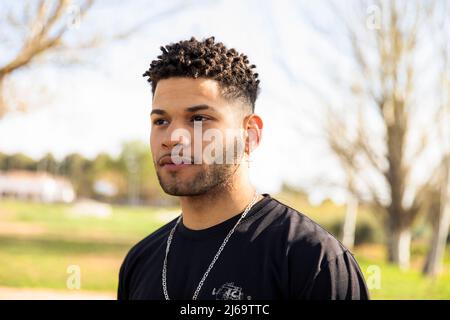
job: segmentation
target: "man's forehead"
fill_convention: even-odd
[[[156,88],[152,103],[152,109],[165,109],[172,110],[173,108],[190,112],[195,107],[202,106],[201,108],[197,108],[197,110],[203,109],[213,112],[219,112],[224,106],[224,101],[219,93],[219,87],[216,81],[208,79],[173,78],[172,78],[159,81]]]
[[[210,79],[201,78],[197,79],[178,77],[164,79],[159,81],[155,89],[154,100],[181,99],[185,99],[199,97],[206,99],[212,99],[214,100],[220,98],[220,89],[217,81]]]

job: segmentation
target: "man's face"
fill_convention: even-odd
[[[204,194],[213,188],[227,185],[237,168],[243,153],[243,128],[245,116],[245,111],[240,103],[231,103],[222,98],[218,82],[210,79],[198,79],[175,77],[159,81],[154,94],[151,117],[151,131],[150,142],[153,159],[160,185],[166,193],[176,196],[191,196]],[[180,163],[181,161],[188,164],[175,165],[169,162]],[[235,151],[235,142],[239,151]]]

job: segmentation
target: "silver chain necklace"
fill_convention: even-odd
[[[241,216],[237,222],[227,235],[224,240],[206,271],[203,276],[199,283],[197,288],[195,291],[192,299],[196,300],[201,289],[206,279],[229,239],[241,221],[247,214],[256,201],[258,195],[256,192],[252,200],[246,208]],[[181,219],[182,215],[180,215],[174,227],[172,228],[168,238],[167,243],[164,262],[162,272],[162,282],[164,295],[166,300],[170,300],[167,289],[167,259],[168,255],[174,232]]]

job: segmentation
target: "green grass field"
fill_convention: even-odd
[[[160,209],[150,208],[113,207],[113,215],[106,218],[82,217],[73,215],[70,210],[70,205],[48,205],[25,202],[7,201],[1,200],[0,205],[0,287],[21,288],[42,288],[60,290],[67,290],[68,266],[73,265],[79,266],[81,271],[81,290],[107,292],[114,295],[117,287],[118,273],[123,258],[132,245],[177,215],[177,208]],[[450,262],[448,249],[442,275],[436,279],[425,279],[420,273],[420,268],[423,261],[423,251],[420,246],[413,250],[411,271],[403,271],[385,262],[384,247],[379,244],[368,244],[355,247],[354,251],[366,278],[371,276],[370,266],[376,265],[380,271],[380,287],[371,289],[372,299],[450,299]],[[329,204],[321,207],[311,207],[306,203],[289,203],[305,213],[309,213],[314,220],[326,226],[336,219],[342,219],[343,209]],[[373,219],[369,213],[361,212],[360,222]]]

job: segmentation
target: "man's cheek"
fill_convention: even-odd
[[[150,148],[152,153],[153,153],[157,150],[155,150],[157,145],[157,139],[152,133],[149,138]]]

